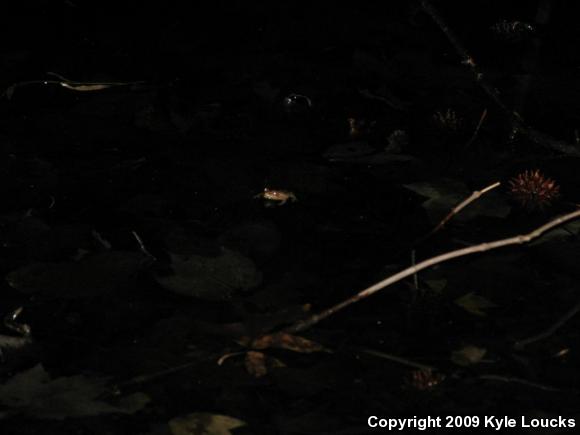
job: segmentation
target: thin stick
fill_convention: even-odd
[[[488,251],[507,246],[527,243],[537,238],[556,227],[564,223],[580,217],[580,209],[554,219],[532,231],[528,233],[464,248],[448,252],[425,260],[415,265],[403,270],[380,281],[365,289],[353,296],[317,314],[315,314],[303,320],[298,321],[284,330],[284,332],[293,333],[299,332],[307,329],[343,309],[397,282],[422,270],[447,261],[460,257]]]
[[[418,275],[414,273],[413,278],[413,286],[414,294],[416,294],[419,289]],[[411,265],[414,266],[416,265],[416,251],[414,248],[411,252]]]
[[[357,348],[353,348],[354,351],[362,353],[394,362],[407,366],[423,370],[430,370],[435,371],[439,370],[436,367],[418,363],[414,361],[389,354],[383,352],[370,349]]]
[[[152,261],[156,261],[156,257],[153,256],[147,249],[141,238],[136,232],[137,231],[131,231],[132,234],[138,243],[140,248],[141,252],[151,259]]]
[[[476,139],[481,128],[486,118],[488,112],[486,107],[483,111],[478,123],[471,137],[468,142],[464,145],[464,150],[468,148],[475,140]]]
[[[148,374],[137,376],[133,378],[115,385],[116,388],[125,388],[129,386],[133,386],[142,384],[157,380],[158,379],[184,370],[192,367],[199,363],[199,360],[190,362],[175,366],[156,372]]]
[[[552,392],[577,392],[574,390],[567,390],[559,388],[522,379],[516,377],[495,375],[481,375],[477,378],[484,380],[497,381],[512,383],[516,383],[530,387]]]
[[[449,27],[435,8],[431,4],[428,0],[422,0],[421,3],[423,9],[435,22],[444,33],[459,55],[463,59],[462,63],[470,68],[475,80],[485,93],[493,100],[510,122],[511,125],[516,127],[517,131],[525,135],[532,141],[538,144],[562,153],[575,156],[580,156],[580,149],[563,141],[557,140],[526,125],[519,113],[508,108],[500,98],[498,90],[489,83],[471,55]]]
[[[490,185],[479,191],[475,191],[467,198],[452,209],[445,218],[438,223],[431,231],[414,243],[414,247],[420,245],[439,231],[456,215],[464,208],[485,194],[501,185],[499,181]]]
[[[528,338],[517,341],[514,345],[515,350],[522,350],[526,346],[532,343],[542,340],[551,336],[568,321],[580,312],[580,302],[578,302],[573,308],[569,310],[553,324],[549,328],[542,332],[538,334]]]
[[[499,181],[490,185],[479,191],[474,191],[469,197],[452,209],[450,213],[432,230],[431,234],[435,233],[444,227],[445,225],[453,216],[458,214],[461,210],[474,201],[486,193],[500,186],[501,184]]]

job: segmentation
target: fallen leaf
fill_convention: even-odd
[[[13,413],[25,415],[32,418],[60,420],[71,417],[83,417],[117,413],[132,414],[144,408],[150,399],[143,393],[138,393],[122,398],[115,406],[98,398],[109,392],[106,379],[94,379],[79,375],[52,379],[40,363],[30,369],[15,375],[4,384],[0,386],[0,403],[12,409]]]
[[[174,418],[169,421],[169,427],[172,435],[232,435],[231,430],[241,427],[246,426],[246,423],[236,418],[224,415],[197,412],[183,416]]]
[[[266,356],[264,353],[255,351],[247,351],[245,358],[245,365],[247,372],[256,378],[264,377],[268,371],[266,364]]]
[[[329,352],[329,350],[316,342],[297,336],[296,336],[283,332],[265,335],[251,341],[246,337],[239,340],[239,343],[252,349],[263,350],[270,348],[275,348],[284,349],[300,353]]]
[[[474,293],[475,292],[471,292],[464,295],[454,301],[454,303],[471,313],[482,317],[487,315],[485,311],[486,309],[496,307],[497,305],[485,298]]]
[[[452,351],[451,361],[456,364],[462,366],[467,366],[476,364],[480,362],[488,351],[484,348],[480,348],[475,346],[470,345],[456,351]]]
[[[440,294],[446,288],[447,284],[447,280],[445,279],[433,279],[431,280],[425,280],[425,283],[429,288],[431,290],[435,293]]]
[[[139,252],[121,251],[110,251],[84,257],[79,262],[36,262],[20,268],[8,274],[6,280],[11,287],[19,290],[24,293],[66,298],[81,298],[101,295],[112,292],[123,287],[147,264],[148,258]]]
[[[157,275],[156,280],[166,289],[176,293],[208,300],[221,300],[228,299],[234,291],[238,289],[247,290],[260,284],[262,277],[252,260],[236,252],[224,248],[219,256],[181,255],[170,253],[172,264],[173,274],[166,276]]]

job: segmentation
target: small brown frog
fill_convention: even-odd
[[[270,206],[274,205],[281,206],[289,201],[293,202],[297,201],[297,197],[293,192],[284,190],[272,189],[264,188],[263,192],[261,192],[253,197],[267,200],[266,206]]]

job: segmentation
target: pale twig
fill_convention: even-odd
[[[483,380],[498,381],[502,382],[515,383],[523,385],[530,387],[552,392],[577,392],[574,390],[568,390],[559,388],[544,384],[538,383],[515,377],[510,376],[490,375],[480,375],[478,378]]]
[[[488,112],[486,107],[483,111],[478,123],[471,137],[468,142],[464,145],[464,150],[468,148],[475,140],[476,139],[481,128],[486,118]]]
[[[446,223],[450,220],[464,208],[471,203],[486,193],[500,186],[501,182],[497,182],[490,185],[479,191],[475,191],[467,198],[456,206],[445,216],[443,220],[428,233],[424,235],[415,241],[412,245],[413,247],[417,247],[433,236],[437,232],[443,228]],[[414,248],[412,251],[412,265],[415,265],[416,250]]]
[[[435,233],[444,227],[447,222],[454,216],[458,214],[461,210],[488,192],[500,186],[501,184],[499,181],[490,185],[479,191],[475,191],[467,198],[459,204],[452,209],[449,213],[431,232],[428,237]]]
[[[463,59],[462,63],[470,68],[475,80],[482,89],[495,103],[518,132],[522,133],[532,141],[540,145],[565,154],[576,156],[580,156],[580,149],[563,141],[557,140],[526,125],[519,113],[509,108],[500,98],[498,90],[489,83],[482,72],[469,52],[463,45],[438,12],[428,0],[422,0],[421,3],[422,8],[435,22],[446,36],[459,55]]]
[[[413,244],[413,246],[419,246],[432,236],[439,231],[456,215],[463,209],[483,195],[496,188],[502,184],[500,182],[496,182],[486,187],[479,191],[475,191],[467,198],[452,209],[431,231],[422,237]]]
[[[147,249],[144,243],[141,238],[137,233],[136,231],[131,231],[132,236],[133,235],[137,242],[139,246],[141,252],[151,259],[149,260],[156,261],[156,257],[153,256]]]
[[[551,336],[568,321],[580,312],[580,301],[575,306],[570,309],[553,324],[548,328],[544,331],[538,334],[528,338],[517,341],[514,345],[515,350],[522,350],[526,346],[532,343],[542,340]]]
[[[434,371],[439,370],[435,367],[419,363],[414,361],[389,354],[383,352],[370,349],[358,348],[352,348],[353,351],[384,359],[400,364],[422,370],[429,370]]]
[[[537,238],[556,227],[564,223],[580,217],[580,209],[554,219],[543,225],[528,233],[464,248],[448,252],[425,260],[413,266],[407,268],[376,283],[353,296],[317,314],[315,314],[303,320],[298,321],[289,327],[284,329],[285,332],[292,333],[300,332],[309,328],[330,316],[359,301],[376,293],[381,290],[418,272],[444,262],[460,257],[488,251],[507,246],[527,243]]]

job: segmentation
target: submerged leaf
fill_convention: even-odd
[[[229,298],[235,289],[247,290],[260,284],[262,277],[252,260],[234,251],[223,249],[221,255],[215,257],[194,255],[187,256],[171,254],[173,274],[166,276],[156,276],[157,281],[166,289],[176,293],[208,300],[221,300]]]
[[[116,290],[122,287],[135,276],[140,269],[147,264],[148,259],[141,252],[117,251],[110,251],[89,256],[77,262],[38,262],[27,265],[8,274],[6,280],[11,287],[19,290],[24,293],[32,293],[55,297],[70,298],[81,298],[102,295]]]
[[[52,379],[40,363],[30,369],[15,375],[4,384],[0,386],[0,404],[13,409],[14,413],[23,414],[32,418],[60,420],[71,417],[84,417],[115,413],[132,414],[144,408],[149,401],[148,397],[140,392],[123,398],[115,405],[103,401],[98,398],[109,392],[106,379],[93,379],[80,375]]]
[[[455,300],[454,302],[461,307],[467,311],[475,315],[481,316],[485,316],[487,315],[485,311],[486,309],[496,307],[494,303],[483,297],[478,295],[473,292],[470,292]]]
[[[483,358],[487,352],[487,349],[474,346],[470,345],[471,346],[466,346],[456,351],[453,351],[451,358],[452,362],[458,365],[463,366],[467,366],[476,364],[480,362]]]

